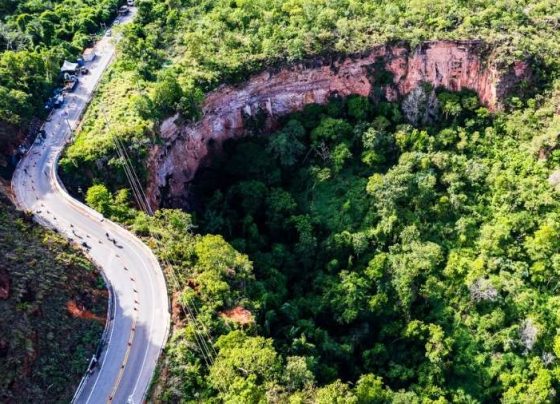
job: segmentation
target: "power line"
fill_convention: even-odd
[[[199,313],[194,302],[190,303],[187,299],[184,303],[180,298],[179,303],[185,317],[190,320],[194,327],[195,344],[198,345],[199,350],[208,368],[214,363],[217,352],[211,342],[212,340],[209,331],[204,324],[198,317]],[[153,211],[129,156],[125,146],[121,140],[114,134],[108,133],[115,146],[117,153],[122,161],[126,177],[132,189],[133,195],[140,209],[150,216],[153,216]],[[160,259],[169,270],[179,292],[184,287],[181,283],[176,273],[173,265],[163,255]],[[150,228],[149,230],[150,234],[158,243],[162,243],[161,237]],[[110,122],[107,116],[105,109],[101,107],[106,122],[107,130],[109,130]]]
[[[195,328],[195,338],[204,359],[208,367],[213,364],[214,360],[204,336],[200,335],[199,327],[206,331],[204,325],[198,320],[194,314],[194,310],[188,301],[184,302],[186,307],[181,300],[179,304],[186,318],[190,319]],[[138,196],[138,203],[143,211],[152,216],[152,211],[141,187],[136,181],[138,177],[135,174],[132,164],[123,151],[123,146],[116,141],[116,145],[119,155],[123,160],[127,177],[133,189],[133,193]],[[179,290],[182,286],[176,274],[174,267],[166,258],[162,257],[161,259],[170,271]],[[160,243],[162,241],[159,236],[150,229],[150,235]],[[185,312],[185,307],[188,312]],[[210,346],[214,349],[211,343]],[[207,337],[211,339],[209,335]]]

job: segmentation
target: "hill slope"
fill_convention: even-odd
[[[26,216],[16,211],[5,197],[0,194],[0,375],[0,401],[5,403],[26,402],[62,402],[70,400],[96,348],[104,326],[107,303],[107,294],[102,279],[97,271],[81,253],[54,233],[41,228]]]

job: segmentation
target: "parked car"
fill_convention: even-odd
[[[49,98],[45,103],[44,106],[44,108],[46,112],[50,112],[53,108],[54,106],[54,100],[53,98]]]
[[[130,7],[134,6],[134,0],[127,0],[127,5]]]
[[[82,58],[84,61],[85,62],[92,62],[95,58],[96,56],[94,48],[90,48],[92,47],[85,49],[83,53],[82,54]]]
[[[62,94],[62,89],[58,88],[57,88],[53,90],[52,95],[44,104],[44,108],[46,112],[50,112],[53,108],[58,108],[58,107],[63,104],[60,103],[60,105],[55,105],[57,102],[58,97]]]
[[[78,78],[75,76],[70,76],[68,80],[65,81],[65,83],[63,91],[67,93],[70,92],[74,91],[74,90],[77,86],[79,82]]]
[[[59,94],[59,95],[53,98],[53,107],[57,109],[61,107],[63,105],[64,101],[64,97],[62,93]]]
[[[124,5],[119,8],[118,13],[119,16],[124,16],[128,14],[129,12],[128,6]]]

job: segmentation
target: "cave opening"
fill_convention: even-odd
[[[462,221],[468,212],[488,196],[483,162],[493,140],[493,119],[472,91],[450,92],[438,89],[429,101],[427,96],[414,117],[428,117],[412,125],[403,117],[409,113],[405,104],[372,101],[363,96],[337,97],[324,105],[312,104],[279,120],[279,130],[269,135],[257,133],[224,142],[222,151],[200,169],[189,186],[189,202],[194,223],[201,234],[220,234],[237,250],[248,255],[253,262],[255,281],[248,291],[251,301],[260,302],[256,308],[258,333],[273,338],[279,353],[309,357],[319,382],[328,383],[338,378],[353,381],[366,372],[381,375],[392,387],[399,388],[412,384],[419,374],[406,369],[416,369],[425,363],[426,349],[422,340],[402,338],[402,326],[412,319],[428,319],[434,317],[446,298],[421,289],[430,277],[441,277],[445,269],[443,257],[457,244],[472,245],[477,226],[484,221],[483,216]]]

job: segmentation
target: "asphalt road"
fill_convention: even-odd
[[[112,293],[108,324],[105,331],[106,343],[93,372],[86,374],[74,398],[76,403],[99,403],[111,401],[117,403],[138,403],[142,402],[152,378],[158,358],[167,338],[169,323],[168,297],[164,277],[158,262],[149,248],[129,232],[69,196],[64,189],[56,173],[56,167],[59,155],[70,136],[70,128],[75,129],[102,74],[110,63],[114,54],[114,38],[105,37],[96,44],[96,59],[86,64],[91,74],[80,77],[80,83],[71,95],[67,96],[63,107],[53,112],[44,127],[48,137],[40,144],[34,144],[19,164],[12,179],[12,186],[18,207],[32,212],[39,223],[55,229],[64,236],[80,244],[93,261],[100,267]],[[125,24],[133,17],[132,13],[120,22]]]

